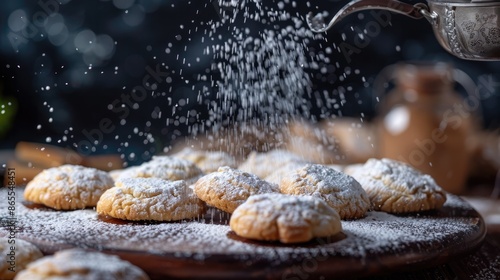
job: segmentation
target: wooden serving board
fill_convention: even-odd
[[[365,218],[352,221],[342,221],[342,232],[333,237],[317,239],[304,244],[284,245],[279,243],[251,241],[236,236],[228,226],[230,215],[211,208],[205,216],[195,220],[166,223],[142,222],[128,222],[98,216],[93,209],[70,211],[57,211],[24,202],[21,188],[17,190],[16,215],[17,237],[36,243],[46,255],[65,248],[78,247],[117,255],[140,267],[153,279],[177,278],[222,279],[274,278],[285,279],[304,279],[342,277],[363,277],[435,266],[476,249],[481,244],[486,232],[483,219],[468,203],[456,196],[450,194],[446,203],[441,210],[409,215],[392,215],[380,212],[369,212]],[[8,235],[9,217],[6,189],[0,190],[0,236]]]

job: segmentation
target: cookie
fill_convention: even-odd
[[[303,158],[288,151],[284,150],[273,150],[266,153],[251,152],[248,157],[242,164],[238,166],[238,169],[249,173],[254,174],[261,178],[265,178],[270,175],[273,171],[282,166],[288,163],[292,162],[307,163]]]
[[[198,199],[191,188],[187,185],[185,181],[169,181],[158,178],[127,178],[116,182],[114,187],[105,192],[97,204],[96,210],[98,214],[125,220],[138,221],[142,220],[171,221],[194,218],[204,213],[205,207],[202,201]]]
[[[194,183],[197,179],[203,175],[202,170],[196,166],[193,162],[183,159],[170,156],[154,156],[151,161],[146,162],[139,166],[131,167],[118,176],[118,180],[126,178],[159,178],[171,181],[184,180],[189,184]]]
[[[115,182],[126,178],[134,178],[139,177],[136,170],[137,170],[139,166],[132,166],[122,169],[114,170],[107,173],[112,177],[112,178]]]
[[[118,257],[113,255],[107,255],[102,253],[85,251],[81,249],[70,249],[57,252],[53,255],[42,258],[28,265],[27,269],[19,273],[15,280],[57,279],[60,280],[71,280],[75,279],[82,280],[107,279],[140,280],[146,280],[150,278],[139,268],[126,261],[122,260]]]
[[[343,173],[323,165],[313,164],[309,164],[289,174],[283,178],[280,184],[280,192],[292,195],[307,195],[317,197],[322,199],[330,206],[337,211],[342,219],[355,219],[364,217],[366,212],[370,209],[370,202],[368,196],[359,183],[352,177]]]
[[[341,118],[326,119],[319,123],[320,129],[324,132],[324,136],[328,139],[335,139],[335,143],[337,144],[337,151],[341,156],[342,160],[337,162],[342,164],[366,162],[370,158],[375,156],[378,150],[377,142],[375,141],[377,138],[377,133],[376,126],[368,122],[364,122],[358,118],[343,117]]]
[[[220,167],[217,172],[211,173],[199,179],[193,186],[195,194],[202,200],[208,204],[226,212],[231,213],[240,205],[248,199],[252,195],[266,193],[279,192],[278,186],[260,179],[255,175],[239,170],[228,167]]]
[[[106,172],[91,168],[75,165],[63,165],[63,166],[46,169],[29,182],[24,192],[24,198],[28,201],[40,204],[59,210],[68,210],[81,209],[96,206],[97,202],[104,191],[105,191],[113,186],[113,180]]]
[[[290,173],[306,165],[308,163],[301,162],[297,162],[293,161],[291,162],[285,163],[281,166],[276,169],[272,170],[270,174],[263,179],[266,181],[279,185],[281,182],[282,178],[286,176]]]
[[[264,194],[251,196],[248,200],[237,208],[232,215],[230,221],[230,228],[239,236],[251,239],[270,241],[279,241],[283,243],[293,243],[306,242],[318,237],[326,237],[334,235],[340,232],[342,228],[339,214],[322,200],[311,196],[293,196],[282,194],[272,193],[274,194]]]
[[[284,139],[287,150],[293,153],[301,156],[312,163],[325,164],[331,164],[341,162],[345,156],[340,151],[337,139],[332,137],[327,137],[322,129],[315,124],[308,121],[300,120],[290,121],[285,132],[289,133]]]
[[[388,159],[370,159],[363,165],[346,168],[346,172],[358,180],[366,191],[375,210],[393,213],[403,213],[423,211],[440,208],[446,202],[446,193],[435,182],[431,176],[423,174],[405,163],[400,162]]]
[[[336,164],[327,164],[329,165],[324,165],[326,166],[340,172],[344,172],[343,171],[346,165]]]
[[[38,259],[43,257],[43,255],[39,249],[34,245],[26,241],[19,239],[12,239],[2,238],[0,241],[0,279],[13,279],[21,270],[25,269],[28,264]]]
[[[36,163],[40,166],[51,167],[55,167],[60,166],[66,164],[73,164],[78,165],[83,163],[83,157],[76,152],[68,148],[63,148],[55,145],[51,145],[46,143],[41,143],[27,142],[21,141],[16,144],[15,151],[15,157],[22,162],[31,162]]]
[[[185,148],[179,152],[172,155],[174,157],[188,160],[194,163],[198,167],[205,173],[209,173],[217,171],[219,167],[228,166],[233,168],[237,168],[237,163],[235,158],[227,153],[218,151],[208,151],[196,150],[189,148]]]

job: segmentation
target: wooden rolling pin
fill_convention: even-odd
[[[15,152],[15,158],[8,161],[7,168],[15,168],[16,174],[15,179],[16,185],[24,185],[35,177],[39,173],[45,169],[60,166],[66,164],[81,165],[107,171],[123,168],[123,160],[120,155],[113,154],[105,155],[101,155],[83,156],[70,149],[42,143],[20,142],[16,145]],[[9,179],[5,176],[4,185]]]
[[[4,179],[4,186],[8,185],[11,181],[15,182],[16,186],[21,186],[26,184],[30,181],[39,173],[45,169],[30,163],[24,162],[17,159],[12,159],[7,162],[7,166]],[[7,176],[7,170],[12,167],[15,171],[15,176]]]
[[[23,142],[19,142],[16,146],[15,150],[15,154],[16,158],[22,161],[36,163],[40,166],[47,167],[52,167],[59,166],[65,164],[81,164],[83,160],[83,157],[77,153],[69,149],[51,145],[41,143]]]

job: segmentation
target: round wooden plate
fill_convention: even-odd
[[[333,237],[316,239],[307,243],[294,245],[246,240],[235,235],[228,226],[230,215],[211,208],[205,216],[195,220],[167,223],[143,222],[129,222],[101,217],[92,209],[69,211],[57,211],[25,202],[22,198],[23,188],[17,190],[15,221],[17,230],[16,237],[30,241],[38,245],[46,255],[65,248],[78,247],[117,255],[140,267],[153,279],[176,278],[212,278],[216,279],[257,278],[299,279],[374,276],[387,273],[435,266],[476,249],[484,238],[486,231],[483,219],[470,205],[457,196],[449,195],[444,207],[437,211],[406,215],[395,215],[379,212],[369,212],[364,219],[342,222],[343,232]],[[0,236],[8,235],[12,220],[7,207],[7,193],[5,188],[0,191]]]

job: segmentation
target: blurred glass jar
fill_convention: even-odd
[[[379,145],[378,156],[402,161],[411,165],[424,173],[431,175],[440,186],[449,192],[458,194],[463,192],[468,175],[470,154],[468,144],[468,135],[474,131],[474,125],[476,121],[476,112],[480,106],[480,99],[475,97],[475,84],[469,76],[445,63],[401,63],[389,67],[383,70],[374,85],[376,91],[381,88],[381,83],[387,85],[389,81],[394,81],[394,87],[381,102],[378,112],[377,125],[377,133]],[[454,90],[455,82],[461,83],[469,95],[466,99],[462,97]]]

